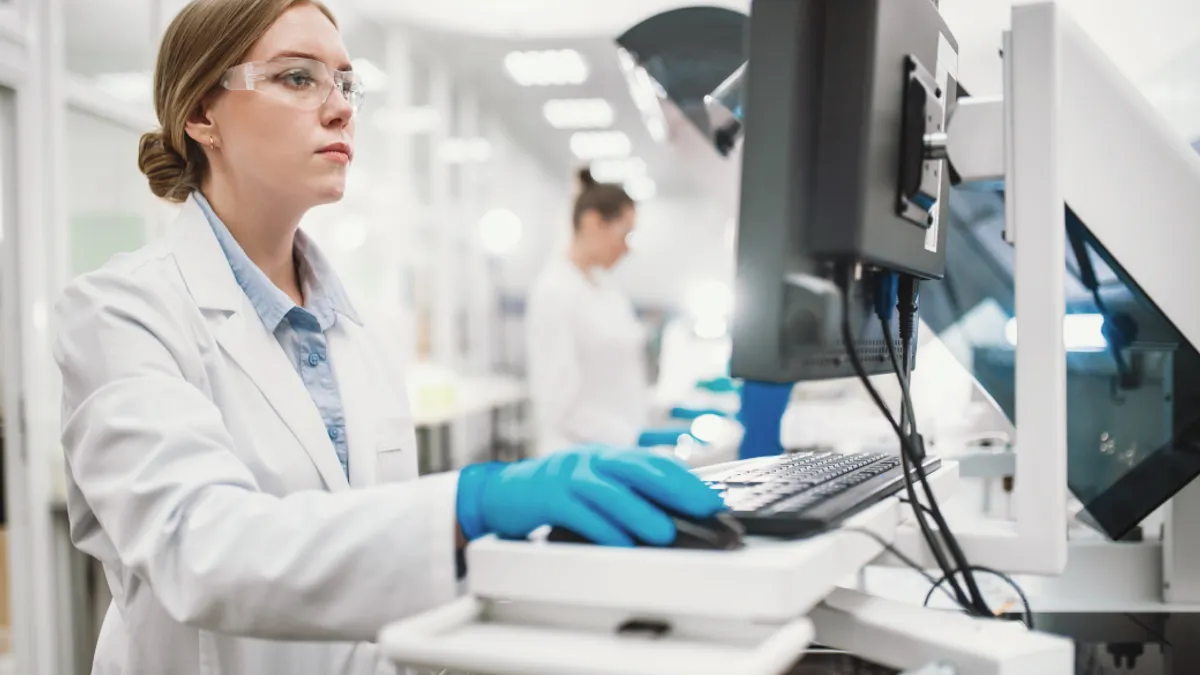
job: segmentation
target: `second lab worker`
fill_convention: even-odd
[[[527,360],[538,435],[538,449],[541,454],[584,443],[604,443],[622,447],[637,446],[646,424],[651,400],[646,359],[646,335],[637,318],[631,300],[607,278],[607,273],[629,253],[628,239],[636,224],[636,203],[620,185],[597,182],[586,168],[579,172],[579,186],[572,213],[573,236],[568,252],[551,261],[532,288],[527,309]]]

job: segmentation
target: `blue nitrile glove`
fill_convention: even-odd
[[[781,423],[791,396],[793,385],[746,380],[741,397],[741,407],[738,417],[745,430],[739,450],[739,459],[746,459],[783,454],[784,450],[781,440]]]
[[[725,418],[730,417],[730,414],[726,411],[714,408],[693,408],[678,406],[671,409],[670,416],[675,419],[686,420],[693,420],[706,415],[713,415]]]
[[[492,532],[502,538],[523,538],[542,525],[560,526],[601,545],[632,546],[635,539],[653,545],[667,546],[675,539],[675,526],[664,510],[695,518],[706,518],[725,508],[720,495],[675,460],[642,451],[619,451],[594,445],[509,464],[491,463],[468,466],[460,472],[457,500],[458,520],[468,541]]]
[[[728,393],[740,391],[741,384],[730,377],[723,376],[713,378],[699,381],[696,385],[697,389],[709,391],[715,393]]]
[[[680,426],[676,427],[661,427],[651,428],[643,430],[638,439],[638,446],[644,448],[662,446],[668,445],[672,446],[677,445],[680,436],[691,436],[690,426]]]

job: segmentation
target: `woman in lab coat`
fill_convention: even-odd
[[[647,422],[650,403],[647,365],[645,359],[646,337],[629,298],[607,280],[605,273],[616,265],[629,251],[627,240],[636,223],[636,204],[620,185],[595,182],[589,170],[582,169],[573,210],[573,237],[567,255],[553,259],[535,283],[528,300],[526,321],[527,359],[540,453],[545,453],[582,443],[605,443],[621,446],[636,446]]]
[[[417,478],[416,443],[402,376],[315,246],[297,228],[310,207],[340,199],[353,152],[354,115],[363,95],[331,14],[315,0],[194,0],[181,11],[164,35],[155,75],[155,106],[162,129],[142,137],[139,162],[154,194],[183,205],[175,225],[166,237],[72,282],[59,303],[56,355],[63,378],[63,433],[72,541],[102,563],[113,597],[99,637],[93,672],[102,675],[376,675],[393,670],[371,643],[387,623],[451,600],[456,586],[456,553],[470,540],[488,533],[521,538],[542,524],[559,524],[602,544],[670,543],[676,531],[658,505],[702,517],[722,508],[715,494],[676,463],[650,463],[638,453],[588,448],[513,464],[481,464],[454,473]]]

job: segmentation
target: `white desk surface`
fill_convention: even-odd
[[[496,375],[461,378],[454,386],[452,392],[445,396],[432,395],[426,398],[419,392],[412,396],[414,423],[418,428],[446,424],[466,416],[489,411],[501,407],[518,403],[527,398],[526,385],[518,378]]]

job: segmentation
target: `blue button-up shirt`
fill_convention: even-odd
[[[326,332],[334,326],[339,314],[359,323],[358,318],[335,273],[302,231],[296,232],[296,254],[297,269],[306,306],[299,307],[253,263],[200,192],[196,190],[194,197],[212,227],[237,281],[266,327],[271,331],[299,374],[319,411],[344,472],[349,477],[348,453],[344,409],[331,363]]]

